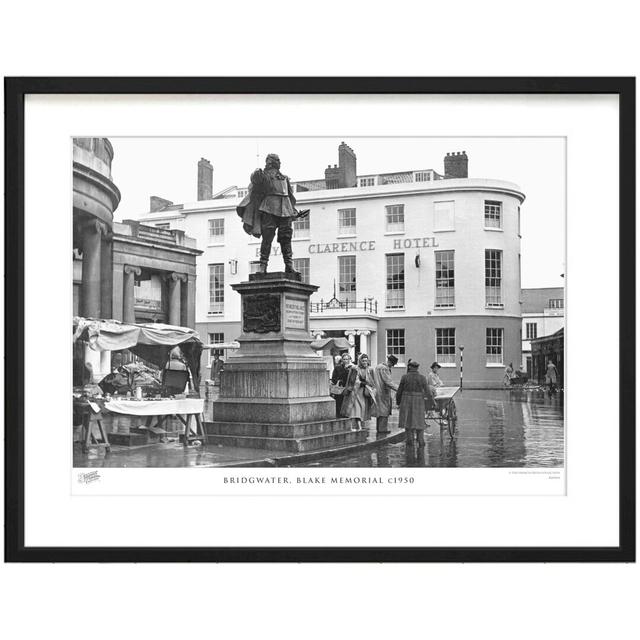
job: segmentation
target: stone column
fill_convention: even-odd
[[[181,318],[181,282],[186,282],[187,278],[186,274],[182,274],[174,272],[167,275],[167,280],[169,287],[169,306],[168,313],[170,325],[180,326]]]
[[[372,332],[369,330],[360,330],[356,332],[360,337],[360,349],[361,353],[366,353],[369,357],[370,363],[373,364],[372,355],[369,351],[368,337]]]
[[[102,234],[101,243],[101,314],[100,318],[109,319],[113,318],[113,281],[112,277],[113,249],[113,235],[110,229],[107,232]]]
[[[135,287],[135,276],[141,276],[141,269],[142,268],[130,265],[125,265],[124,268],[123,305],[123,322],[128,323],[135,323],[135,311],[134,307],[135,303],[135,295],[134,291]]]
[[[355,361],[355,340],[356,330],[348,330],[344,332],[350,345],[349,353],[353,361]]]
[[[187,327],[195,329],[195,275],[185,274],[185,278],[181,287],[181,326]]]
[[[83,256],[81,302],[81,313],[84,317],[101,318],[101,251],[102,235],[109,231],[105,223],[95,220],[86,225],[83,230]]]

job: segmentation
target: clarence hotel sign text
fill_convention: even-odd
[[[366,240],[353,242],[319,243],[308,245],[308,254],[336,253],[364,251],[374,251],[376,248],[376,240]],[[439,246],[435,237],[424,237],[420,238],[399,238],[393,240],[393,250],[416,248],[427,248]],[[274,252],[277,256],[280,250],[279,246],[273,246]],[[259,256],[259,248],[256,248],[256,256]]]

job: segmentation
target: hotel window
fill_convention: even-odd
[[[404,205],[390,205],[385,207],[386,215],[386,232],[404,232]]]
[[[537,323],[526,323],[526,339],[529,340],[537,338]]]
[[[360,178],[359,181],[359,186],[362,187],[375,186],[375,177],[366,177],[364,178]]]
[[[436,328],[436,360],[440,364],[451,364],[455,365],[456,360],[455,357],[455,328]]]
[[[293,258],[293,268],[301,274],[301,278],[302,282],[309,284],[310,280],[310,258]]]
[[[356,211],[355,207],[350,209],[342,209],[338,210],[338,235],[355,235],[356,231]]]
[[[213,314],[220,315],[224,313],[224,264],[209,264],[209,314]]]
[[[402,362],[404,361],[405,353],[405,329],[388,329],[386,332],[386,351],[387,355],[395,355]]]
[[[219,218],[217,219],[211,219],[208,221],[209,227],[209,243],[224,243],[224,218]]]
[[[238,189],[238,197],[240,198],[244,198],[247,194],[248,196],[248,189]]]
[[[260,261],[253,261],[249,262],[249,274],[253,274],[258,272],[259,270],[260,265]]]
[[[426,171],[428,172],[416,172],[415,175],[415,182],[423,182],[430,181],[431,177],[430,172]]]
[[[553,309],[563,309],[564,307],[564,299],[560,298],[561,299],[549,299],[548,306],[548,308]]]
[[[503,328],[486,328],[486,364],[503,364]]]
[[[224,333],[209,333],[209,344],[217,344],[224,343]],[[209,349],[209,365],[210,367],[213,360],[213,356],[217,355],[221,357],[224,356],[223,349]]]
[[[488,249],[485,252],[485,298],[487,307],[503,307],[502,296],[502,251],[498,250]]]
[[[356,256],[338,256],[339,286],[339,300],[343,302],[356,302]]]
[[[299,219],[294,220],[292,223],[293,234],[292,238],[307,239],[310,237],[310,213],[306,217]]]
[[[455,306],[455,287],[454,264],[454,250],[446,251],[435,251],[435,284],[436,288],[435,303],[435,308],[449,308]]]
[[[434,216],[433,227],[434,231],[453,231],[455,228],[455,212],[454,201],[447,201],[443,202],[434,202]]]
[[[169,230],[170,228],[170,223],[156,223],[155,226],[156,228],[161,229]]]
[[[405,286],[404,263],[404,253],[399,254],[392,254],[386,255],[386,309],[402,309],[405,305]]]
[[[484,201],[484,212],[485,228],[502,229],[502,203],[495,201]]]
[[[518,213],[517,211],[518,218],[517,222],[518,226],[518,236],[521,236],[521,209],[519,205],[518,207]]]

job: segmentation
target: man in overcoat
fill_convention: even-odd
[[[372,412],[376,417],[376,423],[377,433],[389,433],[388,424],[388,420],[392,410],[392,405],[391,390],[396,391],[398,387],[393,381],[391,375],[391,368],[397,364],[398,360],[395,355],[388,355],[385,363],[378,364],[373,371],[373,378],[376,390],[377,401]]]

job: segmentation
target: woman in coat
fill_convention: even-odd
[[[369,365],[369,360],[367,354],[361,354],[358,359],[357,366],[350,368],[343,396],[342,410],[341,417],[356,418],[356,426],[353,430],[358,431],[362,429],[370,419],[372,406],[375,401],[375,393],[372,369]]]
[[[426,377],[418,372],[419,363],[409,360],[408,365],[408,372],[402,377],[396,393],[396,402],[399,407],[399,427],[405,429],[407,433],[407,441],[409,445],[413,446],[417,440],[419,446],[424,448],[425,410],[425,399],[429,394]]]
[[[351,361],[351,357],[348,352],[342,354],[341,359],[337,361],[332,373],[331,379],[331,383],[346,388],[348,376],[350,369],[354,367]],[[341,394],[332,394],[336,405],[336,418],[340,418],[344,396],[344,388]]]

